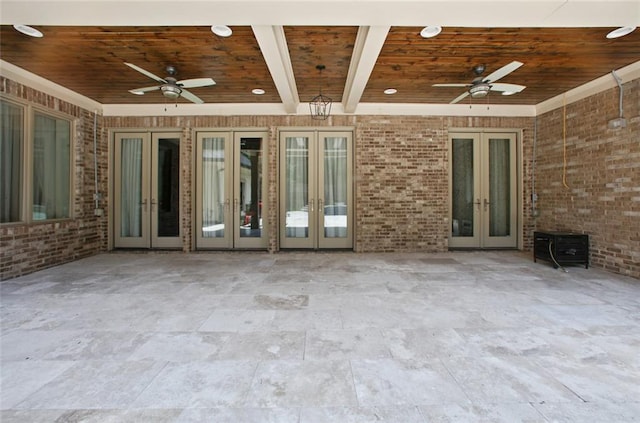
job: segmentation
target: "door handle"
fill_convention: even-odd
[[[151,199],[151,203],[150,201],[151,207],[151,211],[153,212],[155,208],[155,206],[157,203],[155,199]]]
[[[229,211],[230,204],[230,200],[227,198],[224,203],[225,210],[228,211]]]
[[[479,198],[473,203],[477,205],[478,211],[480,211],[481,207],[481,202]]]
[[[234,211],[238,211],[239,201],[237,198],[234,198]]]
[[[147,199],[145,199],[147,198],[143,199],[141,203],[139,204],[143,206],[144,210],[145,213],[147,210]]]
[[[484,211],[487,211],[488,210],[488,206],[491,204],[485,197],[484,202]]]
[[[314,211],[314,205],[315,201],[314,199],[310,199],[309,201],[310,211],[312,214]]]

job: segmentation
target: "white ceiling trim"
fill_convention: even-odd
[[[345,111],[351,113],[355,111],[365,89],[378,57],[386,39],[391,26],[386,26],[364,27],[359,27],[347,77],[342,103]]]
[[[103,116],[129,116],[133,117],[146,116],[241,116],[250,115],[254,116],[285,115],[290,114],[281,103],[220,103],[214,104],[210,103],[200,104],[181,103],[177,104],[107,104],[103,105]]]
[[[147,25],[210,25],[215,24],[238,25],[350,25],[365,26],[388,25],[418,26],[431,25],[476,27],[580,27],[590,26],[611,27],[626,25],[640,26],[640,8],[636,0],[378,0],[181,0],[177,9],[175,0],[38,0],[2,0],[0,18],[2,24],[24,23],[31,25],[105,25],[124,26]]]
[[[342,104],[334,104],[331,115],[338,116],[378,115],[399,116],[457,116],[480,117],[535,117],[535,106],[494,105],[480,104],[476,105],[424,104],[397,104],[375,103],[360,103],[356,113],[345,113]],[[127,104],[106,104],[102,106],[103,116],[130,116],[134,117],[147,116],[279,116],[288,114],[281,103],[249,104],[245,103],[223,104],[194,104],[180,103],[176,106],[172,104],[143,104],[139,105]],[[297,111],[297,116],[309,116],[309,111],[306,104],[299,104]]]
[[[402,115],[411,116],[458,116],[481,117],[535,117],[536,110],[534,105],[508,105],[478,104],[400,104],[375,103],[359,103],[355,114],[360,115],[391,115],[398,116]]]
[[[285,35],[284,30],[282,26],[252,26],[253,31],[282,102],[287,113],[295,113],[300,102]]]

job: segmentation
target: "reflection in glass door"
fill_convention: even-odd
[[[115,137],[114,173],[115,189],[114,230],[114,247],[119,248],[181,248],[179,207],[180,201],[180,134],[118,133]]]
[[[450,247],[480,247],[480,232],[477,227],[481,211],[479,196],[479,179],[477,174],[479,170],[478,164],[479,160],[479,135],[456,138],[451,139],[451,171],[452,225]]]
[[[517,244],[517,188],[516,135],[511,133],[495,134],[451,134],[451,234],[448,245],[453,248],[515,248]]]
[[[196,248],[214,248],[219,249],[242,248],[261,249],[267,247],[267,241],[263,216],[266,211],[266,203],[263,197],[266,167],[264,162],[266,134],[261,132],[199,132],[196,138],[197,163],[196,198]]]
[[[350,209],[352,202],[351,163],[352,159],[351,132],[282,132],[281,137],[281,201],[280,248],[352,248],[352,214]]]

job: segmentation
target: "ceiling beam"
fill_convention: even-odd
[[[273,26],[260,25],[251,27],[253,31],[282,102],[287,113],[296,113],[299,102],[300,102],[288,48],[284,31],[283,26]]]
[[[344,91],[342,98],[345,113],[354,113],[361,98],[365,88],[391,26],[360,26],[358,31],[350,64]]]

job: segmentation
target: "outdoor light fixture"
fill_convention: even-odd
[[[231,28],[225,25],[211,25],[211,30],[214,34],[224,38],[232,36],[232,32],[233,32]]]
[[[15,30],[16,30],[24,34],[32,37],[39,38],[43,37],[43,33],[35,28],[32,27],[27,25],[21,24],[14,24],[13,26]]]
[[[621,27],[616,29],[609,32],[606,36],[607,39],[613,39],[622,37],[627,35],[636,30],[636,26],[624,26],[626,27]]]
[[[481,98],[487,96],[490,90],[491,87],[492,86],[486,83],[479,83],[481,84],[473,85],[469,90],[469,92],[473,98]]]
[[[422,29],[420,33],[421,37],[426,38],[432,38],[440,34],[442,30],[442,26],[426,26],[426,27]]]
[[[177,99],[180,95],[182,91],[178,86],[170,84],[166,84],[161,86],[161,90],[163,95],[168,98],[173,100]]]
[[[309,106],[312,119],[319,120],[325,120],[329,117],[332,103],[332,99],[323,95],[321,89],[321,81],[320,84],[319,94],[310,101]],[[322,72],[326,67],[323,65],[317,65],[316,68],[319,72],[321,78]]]

